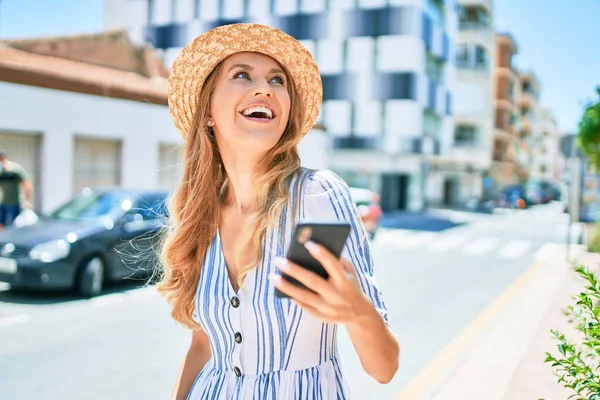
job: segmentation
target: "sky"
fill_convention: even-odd
[[[520,70],[528,70],[534,72],[541,82],[541,103],[551,108],[555,115],[561,132],[574,134],[585,103],[596,99],[595,88],[600,85],[600,53],[598,49],[600,0],[495,0],[493,20],[497,31],[510,33],[516,40],[518,47],[518,54],[515,58],[516,67]],[[104,22],[104,0],[0,0],[0,39],[76,34],[102,31]]]

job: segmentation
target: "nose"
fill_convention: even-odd
[[[255,96],[264,95],[268,97],[272,97],[273,92],[271,87],[267,81],[266,80],[262,80],[257,83],[255,90]]]

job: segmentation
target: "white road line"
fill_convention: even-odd
[[[511,259],[515,259],[521,256],[527,252],[531,245],[531,242],[526,240],[514,240],[509,242],[506,246],[499,251],[499,256],[502,258]]]
[[[556,252],[556,248],[554,244],[552,243],[546,243],[539,248],[535,253],[535,259],[539,261],[551,259],[554,256]]]
[[[115,293],[113,294],[105,295],[98,297],[93,298],[89,301],[91,305],[97,307],[102,307],[118,303],[123,302],[127,296],[121,293]]]
[[[430,244],[429,249],[434,252],[443,252],[451,250],[459,246],[468,239],[464,236],[456,235],[450,235],[448,236],[441,236],[438,240],[434,241]]]
[[[16,325],[25,323],[29,322],[31,318],[29,315],[25,314],[18,314],[20,315],[16,315],[0,319],[0,327],[4,327]]]
[[[478,256],[483,254],[491,250],[496,247],[498,243],[498,239],[496,238],[483,237],[475,240],[463,248],[463,253],[467,255],[474,256]]]
[[[437,232],[419,231],[412,235],[406,236],[400,239],[393,243],[394,247],[401,249],[407,249],[414,248],[422,244],[432,241],[438,234]]]
[[[392,245],[403,238],[413,233],[415,231],[404,230],[399,229],[395,230],[387,230],[378,232],[374,242],[378,245],[384,246],[388,245]]]

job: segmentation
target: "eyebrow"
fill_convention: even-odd
[[[235,64],[229,68],[228,73],[232,70],[236,68],[241,68],[251,71],[255,70],[253,69],[255,68],[247,64]],[[277,68],[273,68],[268,72],[271,73],[283,73],[285,72],[281,69]]]

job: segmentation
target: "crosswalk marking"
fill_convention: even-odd
[[[455,235],[448,236],[444,236],[437,240],[432,242],[429,246],[429,250],[436,252],[443,252],[451,250],[459,246],[465,242],[467,238],[465,236]]]
[[[5,317],[0,319],[0,327],[5,327],[19,324],[26,323],[30,321],[30,316],[26,314],[17,314],[19,315],[8,316],[10,317]]]
[[[410,250],[421,249],[425,252],[438,253],[442,253],[452,251],[457,251],[468,256],[479,256],[494,251],[493,255],[506,260],[513,260],[523,256],[529,252],[533,252],[534,242],[530,240],[516,239],[506,241],[501,238],[487,237],[475,237],[468,235],[460,234],[463,232],[434,232],[426,231],[385,229],[379,232],[373,244],[379,247],[389,247],[400,250]]]
[[[499,256],[502,258],[511,259],[515,259],[521,256],[528,251],[531,245],[531,241],[521,240],[514,240],[510,242],[501,250],[500,249]]]
[[[437,232],[429,232],[426,231],[422,232],[418,232],[412,235],[405,236],[398,240],[393,244],[395,248],[407,249],[416,247],[420,245],[431,241],[437,236]]]
[[[397,229],[399,230],[381,230],[377,235],[376,239],[376,243],[383,246],[392,245],[403,238],[403,237],[408,236],[415,232],[407,230],[403,230]]]
[[[483,254],[491,250],[498,245],[499,240],[495,238],[483,237],[476,240],[470,243],[463,249],[463,253],[467,255],[474,256],[478,256]]]

